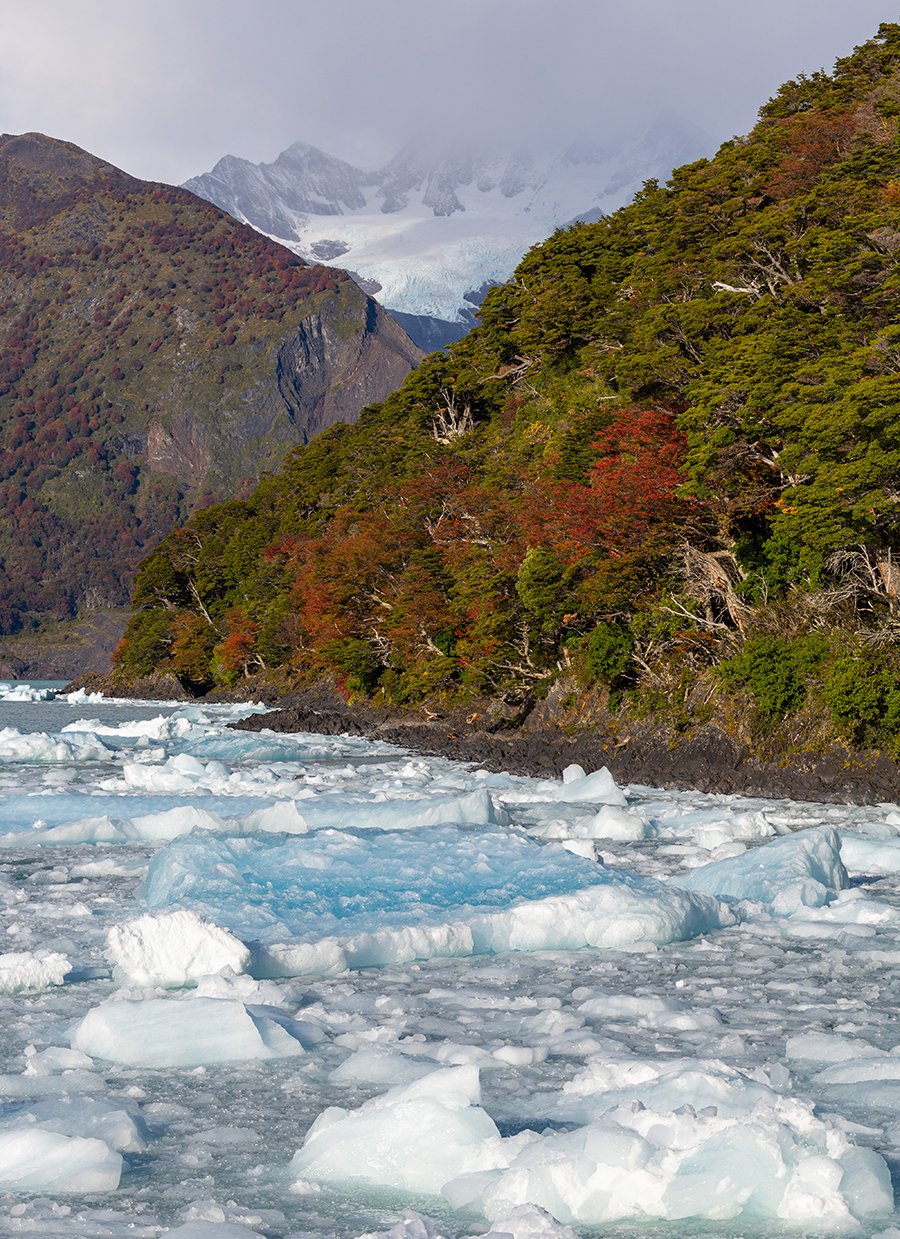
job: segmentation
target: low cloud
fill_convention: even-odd
[[[425,133],[525,142],[591,139],[636,130],[672,112],[719,140],[750,128],[759,105],[788,77],[825,67],[873,34],[884,17],[883,0],[857,0],[853,7],[810,0],[615,0],[285,0],[272,0],[251,10],[235,0],[163,0],[141,7],[115,0],[33,0],[27,7],[14,0],[0,0],[0,128],[7,133],[38,129],[76,143],[142,177],[179,182],[210,167],[225,152],[265,161],[295,140],[306,140],[358,163],[378,163],[410,138]]]

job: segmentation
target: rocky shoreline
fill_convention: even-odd
[[[535,711],[524,718],[497,710],[461,712],[379,707],[362,701],[348,705],[329,682],[308,689],[284,692],[250,682],[246,691],[221,691],[194,699],[171,674],[150,676],[125,688],[110,676],[84,675],[68,687],[151,700],[212,702],[262,700],[271,710],[230,724],[238,730],[355,735],[391,743],[422,754],[476,763],[492,770],[537,777],[558,777],[568,764],[577,763],[589,770],[607,766],[618,783],[721,794],[863,805],[900,802],[900,765],[883,752],[853,749],[840,745],[762,755],[712,722],[681,738],[659,726],[634,720],[616,729],[585,725],[574,731],[554,724],[551,711]]]
[[[430,717],[424,714],[349,705],[320,691],[293,694],[279,709],[232,724],[239,730],[359,735],[403,746],[419,753],[478,763],[490,769],[524,775],[558,777],[567,764],[577,762],[589,770],[607,766],[618,782],[703,792],[854,804],[873,804],[900,801],[900,766],[882,753],[852,751],[835,745],[821,752],[788,754],[766,761],[715,725],[708,725],[674,746],[654,728],[632,723],[627,736],[614,737],[597,728],[572,733],[544,724],[488,729],[460,716]]]

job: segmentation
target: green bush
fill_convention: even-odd
[[[842,733],[854,743],[888,744],[900,735],[900,668],[897,657],[879,651],[849,650],[835,660],[829,669],[824,686],[824,697],[832,718]]]
[[[634,647],[634,641],[630,631],[618,624],[604,621],[595,628],[588,638],[586,644],[586,667],[589,678],[592,682],[610,685],[624,676],[631,666]]]
[[[762,635],[750,638],[740,653],[722,664],[719,671],[722,683],[729,690],[747,689],[755,698],[755,726],[765,729],[796,712],[806,700],[810,679],[820,666],[828,651],[828,640],[822,633],[811,633],[795,639],[772,635]]]
[[[114,655],[114,662],[127,675],[135,677],[151,675],[168,659],[172,642],[172,616],[170,612],[160,609],[146,609],[137,612],[129,622],[125,635]]]
[[[367,642],[359,638],[349,637],[331,641],[322,648],[323,659],[328,667],[346,678],[347,688],[353,693],[369,693],[374,686],[382,667]]]

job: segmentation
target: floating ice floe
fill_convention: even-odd
[[[562,784],[556,790],[556,799],[569,803],[588,802],[592,804],[602,804],[623,807],[627,806],[627,799],[624,792],[619,788],[609,770],[605,766],[587,775],[579,765],[570,765],[563,772]]]
[[[841,844],[841,859],[850,873],[862,875],[879,875],[900,873],[900,839],[894,831],[879,836],[842,830],[840,834]]]
[[[117,1152],[143,1152],[147,1146],[147,1128],[139,1116],[121,1104],[75,1095],[70,1095],[41,1101],[30,1101],[10,1118],[4,1120],[0,1131],[11,1130],[23,1131],[44,1130],[71,1137],[93,1138],[100,1140]]]
[[[126,1065],[156,1068],[201,1066],[261,1059],[276,1059],[304,1054],[303,1045],[290,1029],[290,1021],[232,1000],[198,997],[185,999],[109,999],[91,1010],[71,1033],[71,1046],[94,1058]]]
[[[118,1187],[122,1169],[122,1157],[103,1141],[95,1138],[71,1137],[42,1129],[0,1130],[0,1190],[11,1192],[98,1192],[113,1191]]]
[[[62,763],[111,761],[114,752],[100,738],[81,735],[65,737],[46,733],[25,733],[13,728],[2,728],[0,732],[0,763],[55,764]]]
[[[6,681],[0,683],[0,701],[13,702],[37,702],[53,700],[57,695],[57,689],[42,687],[25,682],[21,683]]]
[[[424,832],[321,831],[275,842],[254,837],[191,836],[162,850],[151,860],[142,892],[149,907],[158,909],[189,904],[246,940],[260,939],[251,968],[255,975],[328,975],[349,968],[378,966],[440,956],[460,956],[526,950],[579,950],[589,946],[613,948],[672,942],[733,923],[733,915],[715,899],[585,860],[554,844],[543,844],[510,829],[436,826]]]
[[[158,916],[148,915],[114,926],[107,936],[107,954],[120,976],[134,984],[148,986],[180,987],[194,983],[201,978],[228,969],[235,973],[243,972],[250,959],[250,950],[232,934],[218,926],[204,921],[195,911],[178,910]]]
[[[814,1116],[810,1105],[771,1094],[733,1115],[720,1115],[713,1105],[698,1113],[689,1103],[676,1110],[658,1110],[639,1104],[617,1105],[596,1121],[566,1133],[524,1131],[505,1139],[481,1106],[477,1071],[469,1066],[436,1071],[409,1085],[395,1088],[351,1111],[333,1107],[319,1115],[290,1164],[290,1172],[302,1181],[360,1183],[443,1196],[454,1208],[474,1208],[493,1221],[527,1205],[543,1208],[559,1223],[590,1226],[623,1219],[778,1219],[793,1224],[841,1230],[891,1211],[893,1199],[888,1168],[879,1154],[852,1145],[838,1127]]]
[[[38,950],[31,952],[13,952],[0,954],[0,994],[11,994],[31,990],[40,990],[52,985],[62,985],[66,975],[71,969],[71,964],[68,958],[60,953],[46,950]]]
[[[105,701],[105,695],[101,692],[91,692],[83,688],[79,688],[63,695],[63,700],[73,705],[94,704],[99,704]]]
[[[825,905],[849,884],[849,877],[841,859],[840,838],[836,830],[826,827],[787,835],[737,856],[703,865],[687,873],[678,873],[671,878],[672,883],[684,889],[736,900],[748,900],[766,905],[777,915],[790,915],[803,908],[816,908]]]

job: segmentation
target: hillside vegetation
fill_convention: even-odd
[[[331,671],[349,692],[401,704],[430,698],[539,697],[561,678],[575,703],[586,695],[620,717],[658,713],[677,731],[734,706],[735,718],[760,740],[843,736],[856,744],[896,745],[900,736],[900,316],[900,25],[887,25],[833,70],[790,82],[763,108],[753,133],[725,144],[714,158],[680,168],[665,187],[649,182],[633,203],[605,220],[559,232],[526,256],[510,282],[487,295],[478,328],[444,354],[431,355],[391,397],[297,451],[247,499],[208,508],[170,535],[141,568],[134,599],[139,609],[118,654],[120,674],[134,676],[163,665],[199,690],[265,671],[290,684]]]
[[[0,137],[0,574],[0,633],[128,600],[134,567],[166,531],[200,505],[226,497],[279,463],[285,451],[337,417],[353,417],[363,405],[395,388],[420,355],[403,333],[340,271],[311,265],[183,190],[139,181],[70,144],[32,134]]]

